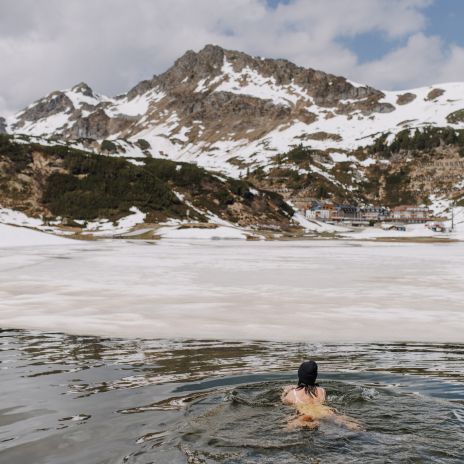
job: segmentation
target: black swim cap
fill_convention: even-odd
[[[302,363],[299,368],[298,371],[299,386],[314,386],[317,377],[318,369],[317,363],[314,361],[308,361]]]

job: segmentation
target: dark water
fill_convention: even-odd
[[[0,333],[0,462],[17,464],[112,463],[448,463],[464,463],[464,345],[426,344],[378,344],[322,345],[290,343],[175,340],[123,340],[6,330]],[[293,382],[295,367],[309,357],[316,359],[320,367],[320,383],[326,388],[330,405],[362,423],[365,431],[355,432],[330,423],[322,423],[317,431],[304,430],[288,431],[285,424],[293,411],[280,403],[281,386]]]

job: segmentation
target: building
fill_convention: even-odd
[[[332,203],[328,202],[324,203],[318,202],[314,202],[309,209],[305,211],[305,216],[310,219],[315,219],[325,221],[338,220],[338,212],[336,206]]]
[[[392,209],[391,216],[392,220],[397,220],[405,222],[414,222],[419,223],[424,222],[431,220],[431,211],[426,207],[421,207],[410,205],[402,205]]]
[[[361,208],[360,214],[362,218],[368,221],[382,221],[386,219],[390,214],[389,208],[381,207],[367,206]]]
[[[368,206],[360,207],[349,204],[335,204],[329,201],[313,201],[309,208],[305,210],[305,216],[309,219],[338,222],[350,222],[354,225],[360,225],[365,222],[368,225],[372,225],[377,222],[414,223],[426,223],[433,220],[431,211],[427,207],[410,205],[404,205],[398,206],[392,209],[380,206]]]
[[[342,204],[344,205],[339,205],[336,207],[338,215],[339,220],[349,220],[358,219],[360,210],[357,206],[346,204]]]
[[[309,210],[306,210],[305,214],[307,218],[314,219],[318,219],[324,221],[336,221],[351,220],[358,219],[359,213],[359,208],[353,205],[341,204],[343,205],[337,205],[330,202],[320,203],[322,202],[314,202]]]

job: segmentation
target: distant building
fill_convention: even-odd
[[[390,212],[388,208],[382,207],[366,206],[368,207],[362,207],[361,210],[361,215],[365,220],[370,221],[381,221],[386,219],[390,214]]]
[[[358,218],[359,209],[357,206],[344,204],[340,205],[336,205],[332,203],[328,202],[322,203],[314,202],[309,210],[305,212],[306,217],[313,219],[318,219],[324,221],[333,221],[352,220]]]
[[[305,216],[310,219],[316,219],[324,221],[336,220],[338,218],[338,214],[336,206],[332,203],[326,202],[325,203],[319,202],[314,202],[310,209],[306,210]]]
[[[394,220],[398,220],[408,222],[426,222],[431,220],[431,211],[426,207],[421,207],[410,205],[401,205],[403,206],[398,206],[392,209],[392,213],[391,216]]]
[[[342,204],[344,205],[340,205],[336,206],[339,219],[343,220],[347,220],[358,219],[359,217],[359,209],[357,206],[346,204]]]
[[[354,225],[360,225],[363,223],[372,225],[376,222],[425,223],[432,220],[432,212],[426,207],[410,205],[404,205],[396,207],[391,210],[385,207],[379,206],[368,206],[360,207],[349,204],[335,204],[329,201],[314,201],[309,208],[305,210],[305,215],[308,219],[312,219],[324,221],[345,222],[350,222]]]

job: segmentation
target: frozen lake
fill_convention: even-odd
[[[163,240],[155,243],[113,241],[30,247],[0,248],[0,327],[38,329],[48,331],[123,337],[167,338],[250,339],[320,342],[345,341],[388,341],[401,340],[462,342],[464,330],[464,243],[434,244],[364,243],[328,241],[279,242],[204,241]]]

